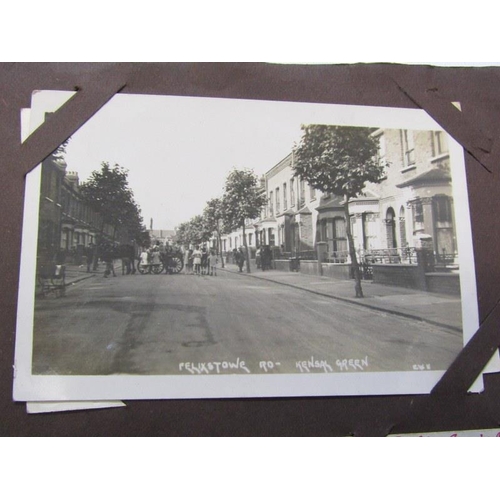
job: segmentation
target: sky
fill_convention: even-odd
[[[222,195],[225,179],[232,168],[250,168],[259,176],[269,170],[290,153],[301,136],[301,124],[316,123],[359,123],[373,126],[382,121],[382,108],[375,108],[287,102],[185,97],[117,94],[73,135],[67,147],[66,159],[68,171],[77,171],[81,182],[87,180],[93,170],[98,170],[103,161],[122,166],[129,171],[129,184],[141,209],[144,222],[149,229],[152,218],[154,229],[173,229],[179,224],[202,212],[207,200]],[[74,94],[57,91],[43,91],[33,94],[31,117],[31,130],[35,128],[45,110],[55,110]]]

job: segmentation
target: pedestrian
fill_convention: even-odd
[[[194,274],[199,275],[201,275],[201,262],[202,254],[200,250],[198,244],[192,254],[193,260],[194,270]]]
[[[134,239],[131,244],[127,245],[127,250],[130,261],[130,264],[131,274],[135,274],[136,272],[135,259],[136,261],[136,247]]]
[[[210,276],[216,276],[217,274],[217,270],[218,258],[216,254],[214,249],[212,249],[208,258]]]
[[[264,245],[261,252],[261,267],[262,271],[265,271],[271,268],[271,265],[272,253],[270,248],[269,245]]]
[[[209,253],[205,245],[203,245],[201,249],[201,274],[208,274],[209,270],[209,265],[208,261]]]
[[[114,256],[115,250],[113,246],[109,245],[104,245],[102,256],[103,261],[105,262],[105,266],[104,277],[108,278],[111,274],[116,277],[114,266]]]
[[[256,261],[256,267],[259,268],[261,267],[261,246],[257,247],[255,255]]]
[[[122,244],[119,248],[119,256],[121,259],[122,276],[123,274],[129,275],[131,272],[131,260],[129,254],[128,246],[124,244]]]
[[[239,270],[239,272],[242,272],[244,263],[245,261],[245,256],[244,252],[243,247],[240,247],[240,248],[237,255],[237,262]]]
[[[188,247],[187,246],[184,252],[184,274],[190,274],[191,272],[191,265],[190,258],[191,260],[192,250]]]
[[[93,262],[94,256],[94,244],[92,243],[87,247],[85,249],[85,253],[87,268],[87,273],[90,273]]]
[[[146,271],[148,268],[150,257],[149,253],[145,247],[140,254],[139,263],[140,268]]]
[[[159,265],[160,267],[161,265],[161,257],[159,245],[156,245],[152,247],[150,261],[152,267],[154,266],[157,271]]]

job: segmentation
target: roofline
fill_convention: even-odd
[[[293,165],[293,151],[292,151],[269,170],[268,170],[264,175],[266,179],[271,176],[275,175],[290,165],[286,165],[285,162],[291,158],[292,160],[292,167]]]

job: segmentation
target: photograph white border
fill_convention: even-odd
[[[318,374],[180,375],[122,375],[86,376],[31,375],[34,317],[36,260],[41,170],[39,165],[26,176],[25,201],[22,234],[22,242],[14,371],[14,385],[13,396],[16,401],[77,401],[120,399],[169,399],[325,396],[347,396],[411,394],[428,394],[445,372],[441,371],[338,373]],[[479,321],[473,248],[463,148],[448,135],[457,226],[457,240],[460,258],[460,276],[464,346],[478,329]],[[350,126],[365,126],[396,129],[443,130],[425,111],[413,109],[307,103],[288,103],[308,106],[316,117],[315,110],[324,109],[332,116],[331,124]],[[62,92],[60,97],[65,100],[74,93]],[[325,123],[324,119],[313,118],[310,123]],[[184,97],[188,99],[205,99],[198,97]],[[127,95],[117,95],[119,99]],[[279,103],[284,101],[267,101]]]

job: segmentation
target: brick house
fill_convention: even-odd
[[[109,242],[119,243],[124,236],[120,231],[116,232],[109,224],[102,224],[102,216],[87,205],[80,194],[78,173],[67,171],[67,165],[63,159],[50,156],[42,164],[40,192],[38,239],[37,257],[40,264],[69,262],[77,264],[81,264],[85,248],[97,242],[97,237],[103,227],[103,238]]]
[[[363,196],[350,201],[351,226],[355,247],[361,256],[390,248],[392,254],[405,255],[405,249],[418,245],[421,237],[430,241],[437,261],[458,262],[451,178],[448,148],[445,134],[441,131],[385,129],[378,129],[371,134],[379,143],[379,160],[387,164],[385,175],[380,184],[367,184]],[[344,201],[335,195],[322,193],[312,188],[293,173],[294,153],[292,152],[263,175],[262,186],[267,193],[268,201],[259,220],[249,222],[247,227],[248,243],[251,247],[261,244],[268,244],[276,248],[277,254],[314,259],[319,241],[326,244],[325,261],[334,263],[349,262],[345,224]],[[243,244],[242,230],[223,236],[223,250],[228,251]]]

